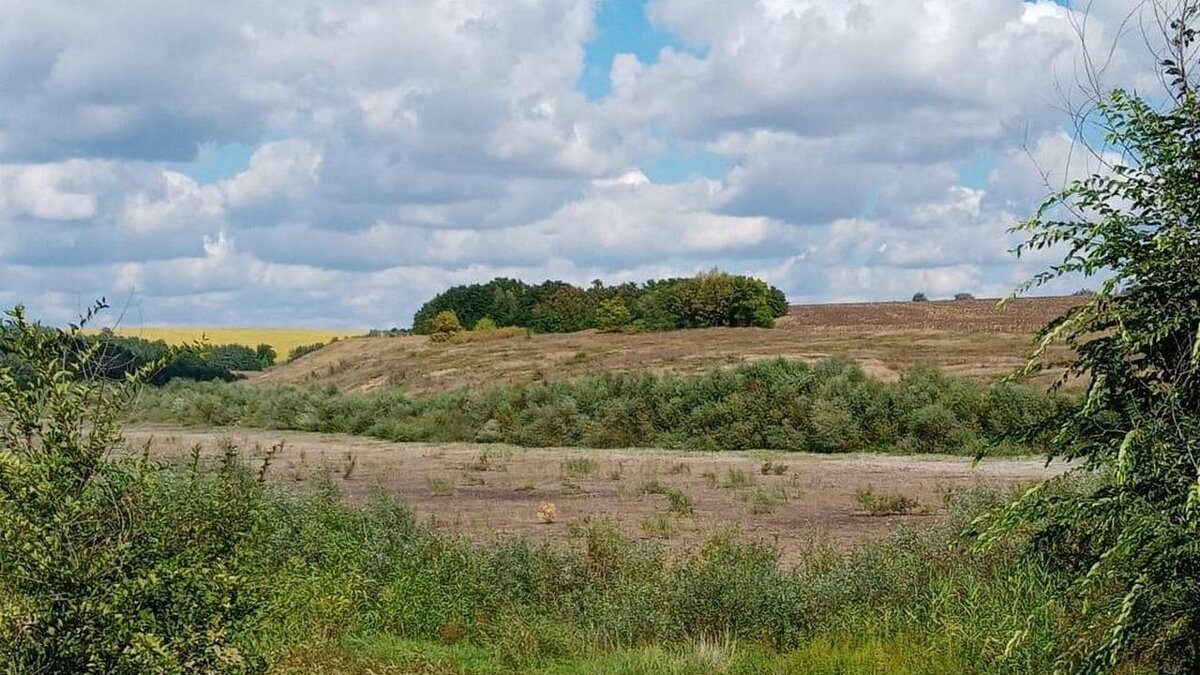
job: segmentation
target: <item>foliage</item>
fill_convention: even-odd
[[[314,352],[324,347],[327,344],[323,342],[318,342],[305,345],[300,345],[291,349],[288,355],[288,361],[292,361],[310,353]]]
[[[969,300],[973,300],[976,298],[973,294],[965,292],[960,292],[953,295],[954,300],[959,301]]]
[[[719,326],[772,326],[776,318],[786,315],[788,310],[786,299],[781,291],[759,280],[713,270],[690,278],[652,280],[640,285],[629,283],[608,287],[597,281],[584,290],[561,281],[547,281],[534,286],[514,279],[498,278],[484,284],[473,284],[453,287],[437,295],[418,310],[413,319],[414,332],[430,334],[436,332],[433,322],[440,312],[453,311],[463,325],[473,326],[488,316],[498,325],[524,327],[539,332],[571,332],[593,328],[610,331],[632,326],[647,330],[662,330]]]
[[[596,327],[602,332],[616,332],[628,327],[632,320],[632,314],[623,302],[615,298],[610,298],[601,302],[597,308]]]
[[[922,292],[918,292],[913,295],[911,301],[914,302],[928,302],[928,298],[926,294]]]
[[[266,368],[275,364],[277,359],[277,353],[274,347],[270,344],[262,343],[255,348],[255,354],[260,363],[262,368]]]
[[[1200,239],[1200,102],[1186,74],[1193,66],[1193,28],[1200,6],[1189,0],[1161,23],[1169,29],[1169,44],[1163,64],[1167,78],[1173,80],[1172,103],[1155,110],[1145,99],[1116,89],[1098,105],[1109,145],[1122,151],[1119,159],[1102,171],[1073,182],[1049,199],[1020,229],[1029,236],[1017,253],[1047,250],[1063,253],[1062,262],[1024,284],[1022,291],[1070,274],[1104,278],[1096,293],[1042,329],[1029,372],[1046,366],[1046,347],[1061,340],[1073,350],[1068,374],[1088,381],[1085,401],[1077,414],[1065,416],[1053,441],[1053,456],[1071,460],[1077,468],[1071,474],[1030,492],[987,530],[987,542],[1012,531],[1029,532],[1041,552],[1078,573],[1072,588],[1074,639],[1059,663],[1063,669],[1103,673],[1143,659],[1159,663],[1162,672],[1198,672],[1200,665],[1200,499],[1200,277],[1195,264]],[[1077,474],[1100,476],[1083,490],[1062,491],[1061,484],[1079,479]]]
[[[973,454],[988,446],[995,452],[1043,450],[1050,427],[1075,406],[1068,396],[1042,393],[1014,384],[985,385],[949,377],[932,368],[913,368],[895,384],[869,379],[858,367],[834,360],[815,364],[779,360],[716,370],[688,377],[610,372],[578,379],[413,397],[396,390],[350,395],[331,387],[259,387],[176,384],[142,394],[136,415],[154,421],[209,425],[224,424],[371,435],[401,441],[498,441],[527,446],[664,447],[734,450],[765,449],[823,452],[889,451]]]
[[[0,365],[0,661],[5,672],[254,672],[263,662],[237,644],[254,612],[251,588],[235,570],[236,549],[253,516],[242,497],[251,484],[227,462],[220,480],[179,482],[146,461],[111,461],[108,456],[120,442],[119,418],[133,391],[160,364],[146,363],[117,384],[95,377],[96,363],[107,357],[105,340],[84,340],[79,325],[63,331],[29,323],[19,306],[3,321],[3,351],[19,358],[24,370],[19,380],[10,368]]]
[[[437,313],[430,321],[428,325],[431,338],[436,341],[447,341],[452,336],[461,332],[462,327],[456,314],[453,310],[444,310]]]

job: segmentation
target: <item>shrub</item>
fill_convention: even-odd
[[[483,317],[472,327],[472,331],[483,333],[494,331],[498,328],[497,324],[490,317]]]
[[[263,368],[269,367],[275,364],[277,357],[276,349],[270,344],[263,343],[258,345],[255,349],[255,355]]]
[[[959,301],[970,300],[974,300],[975,298],[974,294],[963,292],[954,294],[954,300]]]
[[[688,516],[693,515],[695,506],[694,501],[691,496],[678,489],[669,489],[666,494],[668,500],[670,512],[683,516]]]
[[[437,341],[447,341],[452,336],[462,331],[462,327],[456,314],[453,310],[443,310],[432,317],[428,324],[428,328],[425,332],[429,333],[432,340]]]
[[[8,368],[0,367],[0,530],[0,659],[11,672],[256,672],[264,670],[265,662],[237,638],[245,636],[258,611],[253,587],[238,573],[242,545],[257,527],[256,494],[260,488],[241,471],[233,454],[227,452],[216,480],[203,480],[196,471],[181,479],[146,461],[110,461],[108,457],[120,441],[119,415],[138,383],[148,379],[152,365],[140,369],[118,385],[104,384],[87,375],[90,364],[104,352],[100,341],[79,352],[80,328],[63,331],[30,324],[19,306],[3,321],[3,351],[19,356],[32,377],[19,383]]]
[[[921,292],[913,294],[911,301],[914,302],[927,302],[928,298],[925,293]]]
[[[298,346],[289,351],[288,358],[289,361],[293,361],[303,356],[316,351],[326,346],[324,342],[319,342],[311,344]]]
[[[618,332],[630,324],[632,316],[629,310],[623,302],[615,298],[605,300],[598,306],[596,317],[596,327],[602,332]]]

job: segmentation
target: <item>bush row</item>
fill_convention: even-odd
[[[855,366],[834,359],[814,364],[776,359],[687,377],[612,372],[581,379],[414,397],[397,390],[351,395],[332,387],[256,387],[217,383],[177,383],[145,393],[135,414],[145,420],[201,425],[232,425],[369,435],[391,440],[504,442],[523,446],[660,447],[717,450],[768,449],[817,452],[892,451],[911,453],[957,453],[1042,451],[1052,425],[1075,404],[1072,399],[1009,383],[987,385],[951,377],[934,368],[914,367],[893,384],[871,379]]]

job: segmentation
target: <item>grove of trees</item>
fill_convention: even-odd
[[[416,313],[413,320],[414,332],[425,334],[436,332],[432,321],[441,312],[452,311],[463,327],[472,328],[485,317],[499,326],[518,326],[545,333],[573,332],[593,328],[609,331],[630,330],[665,330],[721,326],[740,327],[772,327],[776,318],[786,315],[788,308],[786,298],[780,290],[754,278],[712,270],[693,277],[646,281],[642,284],[628,283],[610,286],[595,280],[586,290],[561,281],[546,281],[535,286],[516,279],[497,278],[486,283],[455,286],[439,294],[424,304]]]

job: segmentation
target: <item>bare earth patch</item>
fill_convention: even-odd
[[[181,460],[195,444],[208,456],[215,455],[223,440],[235,443],[249,460],[282,440],[284,449],[269,468],[270,479],[302,491],[324,470],[351,500],[362,499],[374,485],[410,504],[419,518],[441,530],[481,542],[512,535],[550,540],[566,538],[569,523],[600,515],[619,521],[627,534],[660,541],[673,550],[693,549],[724,528],[732,528],[740,536],[776,544],[786,559],[795,559],[813,539],[828,537],[843,549],[886,535],[902,525],[922,526],[934,523],[944,511],[943,496],[949,491],[977,486],[1006,488],[1043,479],[1063,470],[1038,459],[987,459],[975,466],[966,458],[778,453],[692,453],[660,450],[528,449],[494,445],[395,443],[353,436],[262,430],[138,426],[125,431],[130,447],[141,448],[149,441],[154,456]],[[868,516],[855,494],[864,490],[916,499],[920,506],[910,516]],[[688,516],[672,510],[668,492],[674,489],[691,498],[694,513]],[[543,523],[538,513],[547,501],[555,504],[555,522]]]

